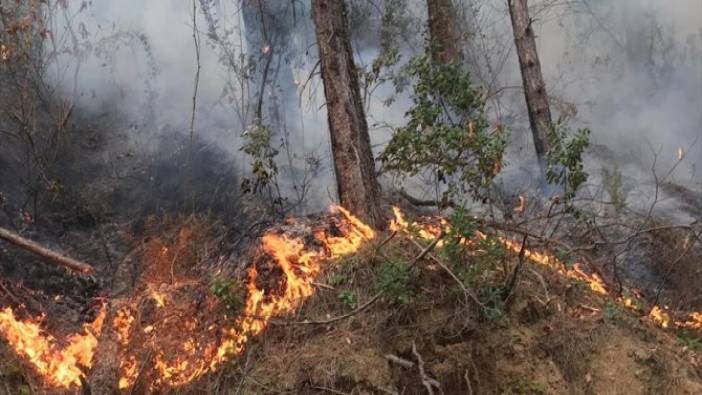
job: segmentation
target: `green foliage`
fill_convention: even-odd
[[[345,272],[336,272],[330,277],[329,281],[329,285],[335,287],[343,285],[349,283],[351,279],[349,274]]]
[[[340,301],[348,308],[352,310],[358,308],[358,300],[357,293],[353,291],[344,290],[344,291],[339,292],[337,296]]]
[[[501,127],[490,129],[484,113],[484,98],[481,92],[473,86],[470,75],[458,66],[434,63],[428,50],[416,57],[402,71],[413,83],[413,104],[406,114],[407,124],[396,130],[391,140],[380,157],[384,169],[412,177],[425,170],[433,171],[448,187],[444,195],[444,201],[467,190],[477,197],[481,188],[487,186],[501,168],[503,155],[506,145],[506,131]]]
[[[271,145],[272,133],[269,127],[257,121],[243,133],[244,142],[240,150],[251,157],[253,159],[252,168],[252,177],[243,177],[241,183],[241,188],[243,193],[251,193],[255,194],[266,193],[272,201],[273,205],[282,206],[284,202],[278,189],[277,180],[278,170],[275,160],[279,152]]]
[[[483,304],[481,312],[486,321],[497,321],[504,317],[502,290],[498,265],[505,257],[505,249],[502,243],[494,237],[477,238],[478,222],[465,207],[457,207],[449,219],[450,229],[445,237],[446,243],[441,251],[442,256],[449,262],[455,274],[461,281],[464,287],[476,290],[476,295]],[[459,294],[463,293],[463,289],[459,285],[452,289]],[[479,256],[474,256],[476,251],[480,251]]]
[[[605,321],[611,325],[620,326],[624,324],[627,316],[625,312],[621,308],[619,305],[610,300],[605,306],[603,314]]]
[[[477,224],[474,217],[470,215],[469,211],[462,206],[458,206],[448,220],[451,225],[449,230],[445,237],[446,243],[444,247],[443,252],[451,262],[458,262],[461,258],[463,248],[463,243],[474,238],[477,228]]]
[[[614,208],[616,213],[622,212],[626,205],[626,195],[623,189],[622,175],[616,164],[615,164],[611,172],[607,168],[603,168],[602,171],[603,187],[610,197],[611,202]]]
[[[680,332],[677,337],[677,341],[680,345],[696,352],[702,352],[702,337],[698,333],[697,336],[694,332],[687,330]]]
[[[387,261],[376,267],[374,275],[374,287],[377,292],[382,292],[387,299],[393,303],[406,304],[411,302],[415,295],[413,288],[418,277],[418,271],[403,262],[393,261]]]
[[[210,285],[210,292],[219,299],[220,303],[230,312],[235,315],[241,312],[245,306],[245,294],[243,285],[238,280],[219,278],[215,278]]]
[[[571,135],[569,129],[565,127],[563,120],[559,120],[553,128],[550,128],[547,137],[550,148],[546,155],[546,178],[549,183],[561,185],[565,186],[565,194],[564,198],[567,200],[572,199],[580,186],[587,181],[588,173],[584,171],[582,155],[589,144],[590,129],[580,129]]]

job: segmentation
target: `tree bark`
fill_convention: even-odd
[[[428,17],[432,56],[434,60],[444,64],[450,64],[462,60],[460,33],[457,21],[457,14],[454,6],[451,0],[427,0]]]
[[[514,38],[520,66],[526,102],[536,153],[540,163],[543,167],[544,154],[548,151],[548,131],[553,125],[548,99],[536,45],[535,36],[532,26],[532,20],[529,18],[527,0],[508,0],[509,9],[514,33]]]
[[[0,227],[0,239],[4,240],[43,258],[48,261],[74,271],[80,272],[86,274],[93,274],[93,269],[91,266],[60,254],[43,247],[8,230]]]
[[[328,120],[339,199],[342,205],[369,225],[380,229],[386,225],[380,206],[380,188],[377,180],[367,124],[361,98],[358,79],[348,34],[346,12],[343,0],[312,0],[312,15],[314,22],[327,107]]]

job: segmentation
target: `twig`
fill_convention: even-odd
[[[336,289],[336,288],[327,284],[320,283],[316,282],[312,282],[311,284],[316,287],[325,289],[333,291],[337,290]]]
[[[378,250],[384,246],[389,242],[397,235],[398,231],[393,231],[390,235],[379,244],[376,246],[376,250]]]
[[[200,53],[200,39],[199,32],[197,28],[197,0],[193,0],[193,14],[192,18],[193,26],[193,38],[195,50],[196,64],[196,70],[194,80],[194,86],[192,100],[192,109],[190,123],[190,143],[188,155],[188,173],[187,177],[188,187],[190,190],[192,201],[192,210],[195,211],[195,198],[194,193],[192,190],[192,157],[194,142],[195,126],[195,122],[197,101],[197,97],[199,89],[201,68]]]
[[[473,395],[474,393],[472,387],[471,380],[470,382],[469,374],[468,370],[465,370],[464,378],[466,382],[468,391],[468,395]]]
[[[412,351],[418,363],[418,367],[422,383],[427,390],[430,395],[434,395],[434,388],[438,389],[440,394],[444,394],[440,387],[440,383],[436,380],[427,375],[424,367],[425,363],[422,358],[417,349],[415,341],[412,344]]]
[[[423,200],[410,195],[401,188],[398,192],[400,196],[407,200],[411,204],[418,207],[433,207],[435,206],[440,208],[445,205],[445,206],[453,208],[457,205],[452,201],[442,202],[431,200]]]
[[[147,366],[150,366],[151,357],[152,357],[154,350],[153,348],[150,348],[146,358],[145,358],[143,363],[136,377],[129,393],[129,395],[133,395],[138,383],[144,372]]]
[[[409,369],[410,368],[414,367],[415,363],[406,359],[397,356],[392,354],[388,354],[384,356],[389,361],[402,366]]]
[[[308,83],[312,80],[313,77],[316,73],[317,68],[321,65],[321,60],[318,60],[313,67],[310,73],[300,89],[299,96],[300,104],[302,104],[302,96],[306,88]]]
[[[3,281],[0,280],[0,289],[2,289],[5,294],[17,305],[21,305],[23,304],[16,295],[13,294],[6,286]]]
[[[546,298],[546,302],[542,302],[542,304],[547,305],[549,304],[551,300],[546,283],[543,277],[535,270],[530,268],[529,270],[536,276],[543,288],[545,293]]]
[[[410,263],[409,267],[413,267],[431,251],[435,248],[439,241],[445,236],[445,232],[442,230],[437,237],[433,240],[431,244],[422,250],[420,254]],[[421,248],[420,244],[413,240],[412,240],[415,244]]]
[[[525,260],[525,255],[528,235],[524,235],[519,254],[519,260],[512,273],[506,287],[503,290],[502,296],[503,302],[506,302],[512,294],[513,290],[515,286],[517,277],[520,270]]]
[[[351,317],[365,310],[378,300],[382,296],[383,292],[381,291],[375,295],[367,302],[361,306],[354,310],[346,314],[332,318],[327,320],[319,321],[312,321],[308,320],[302,321],[291,321],[289,322],[271,321],[272,324],[279,325],[322,325],[331,324]]]
[[[424,255],[427,255],[446,272],[451,276],[454,281],[458,284],[464,293],[464,294],[469,296],[474,302],[484,309],[487,308],[474,293],[465,286],[461,280],[457,277],[453,271],[449,268],[440,260],[434,256],[430,254],[428,248],[423,250]],[[414,244],[420,248],[424,248],[418,242],[411,238],[409,238]],[[439,242],[436,239],[435,242]]]

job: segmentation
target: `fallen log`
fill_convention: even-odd
[[[92,266],[86,264],[53,251],[4,228],[0,227],[0,239],[4,240],[14,245],[41,257],[50,262],[74,271],[80,272],[86,274],[92,274],[94,270]]]

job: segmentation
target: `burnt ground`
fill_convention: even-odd
[[[324,320],[348,314],[374,295],[375,267],[382,263],[370,251],[330,265],[318,282],[325,285],[291,317],[283,317],[260,337],[252,340],[244,354],[210,376],[178,389],[159,388],[160,393],[271,393],[426,394],[418,366],[422,359],[426,376],[440,382],[444,394],[621,393],[702,393],[699,336],[661,330],[648,320],[544,269],[530,267],[522,272],[512,304],[498,319],[486,317],[458,297],[451,280],[423,260],[409,302],[381,298],[367,309],[332,324],[284,324],[288,321]],[[104,134],[97,126],[85,125],[81,127],[85,140],[54,166],[50,185],[35,202],[27,198],[16,178],[22,166],[3,155],[1,191],[4,195],[0,224],[42,244],[95,265],[94,277],[75,276],[8,245],[0,244],[0,304],[17,308],[21,317],[46,316],[42,325],[58,338],[79,331],[82,324],[93,320],[103,300],[111,300],[108,322],[125,306],[139,317],[138,329],[165,319],[149,295],[155,290],[199,324],[193,328],[176,321],[166,327],[162,349],[178,350],[182,332],[202,332],[211,325],[224,326],[222,310],[208,287],[215,273],[242,279],[257,250],[257,238],[271,222],[259,201],[240,197],[236,170],[217,148],[197,141],[192,169],[187,165],[188,139],[183,135],[142,148],[113,149],[124,136]],[[685,311],[702,311],[700,253],[696,248],[677,261],[687,233],[668,229],[636,237],[618,274],[628,287],[637,289],[650,301],[656,296],[658,284],[664,284],[660,303]],[[43,392],[41,380],[3,344],[0,348],[0,390],[8,394]],[[120,351],[114,331],[107,327],[101,340],[90,387],[113,390]],[[410,261],[419,251],[400,239],[391,242],[384,253],[400,261]],[[605,250],[591,256],[611,285],[617,282]],[[155,378],[142,375],[131,393],[148,393],[146,385]],[[139,355],[139,366],[149,365],[153,356],[148,351]],[[146,348],[146,338],[135,340],[135,346]],[[192,174],[189,184],[183,181],[186,173]],[[200,341],[214,340],[207,333]]]

